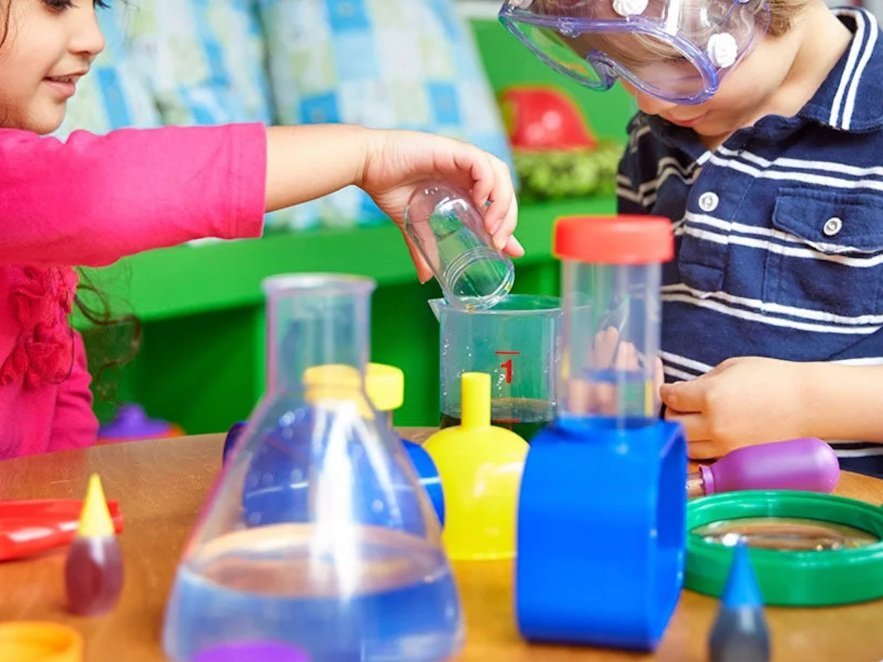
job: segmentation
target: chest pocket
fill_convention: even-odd
[[[764,286],[764,301],[824,313],[809,316],[824,325],[832,324],[847,332],[850,327],[874,324],[872,319],[836,319],[833,315],[852,318],[881,313],[880,288],[883,272],[883,194],[823,191],[786,186],[779,191],[772,218],[774,231],[766,263]]]

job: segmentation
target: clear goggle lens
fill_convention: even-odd
[[[656,97],[679,102],[694,102],[711,96],[716,90],[718,82],[717,76],[705,73],[692,63],[688,56],[663,40],[647,34],[626,32],[586,33],[570,37],[562,35],[556,30],[531,24],[521,24],[519,28],[536,53],[556,70],[578,80],[587,87],[598,90],[607,90],[621,77],[643,91]]]
[[[768,10],[762,0],[707,0],[694,6],[687,0],[581,0],[510,0],[501,8],[500,17],[507,28],[553,68],[592,89],[607,90],[620,77],[642,91],[655,97],[678,103],[700,103],[711,97],[718,88],[721,77],[749,51],[757,33],[766,31],[769,21]]]

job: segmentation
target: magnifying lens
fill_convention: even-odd
[[[843,604],[883,598],[883,508],[861,501],[831,495],[796,491],[754,491],[718,494],[690,502],[687,511],[687,551],[685,587],[703,593],[719,597],[725,583],[735,541],[743,539],[747,544],[765,603],[769,605],[812,606]]]

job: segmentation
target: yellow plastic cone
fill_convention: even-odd
[[[523,439],[511,431],[491,425],[491,396],[490,375],[483,373],[464,373],[461,377],[461,425],[443,429],[431,436],[424,445],[437,466],[445,495],[445,521],[443,539],[448,555],[454,560],[483,560],[513,558],[516,551],[517,500],[524,463],[529,447]]]
[[[81,537],[102,537],[114,535],[115,531],[112,519],[106,501],[100,479],[98,474],[92,474],[89,480],[87,492],[81,512],[77,533]]]

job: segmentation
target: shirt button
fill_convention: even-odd
[[[825,223],[823,227],[823,233],[827,236],[831,237],[839,233],[842,228],[843,222],[839,217],[830,217]]]
[[[705,192],[700,196],[698,201],[700,209],[705,212],[712,212],[718,207],[719,201],[719,196],[713,192]]]

